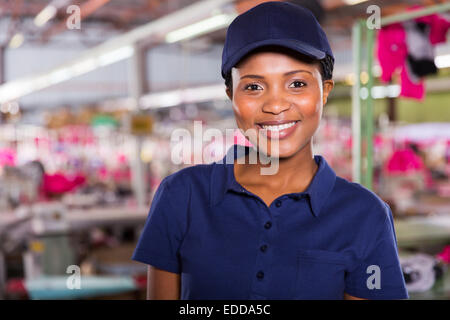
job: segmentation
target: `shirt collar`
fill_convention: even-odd
[[[234,159],[249,153],[251,147],[238,145],[233,145],[222,159],[214,163],[211,178],[210,203],[212,207],[222,201],[227,191],[232,190],[239,192],[246,192],[236,180],[234,176]],[[312,212],[317,218],[326,199],[331,192],[334,186],[336,178],[335,172],[321,155],[314,155],[314,159],[318,165],[318,169],[306,191],[295,193],[291,193],[290,196],[296,197],[301,197],[306,195],[309,200]]]

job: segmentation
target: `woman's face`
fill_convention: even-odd
[[[286,53],[274,51],[254,52],[232,69],[232,78],[233,88],[232,93],[227,89],[227,93],[232,102],[238,127],[245,132],[256,132],[267,138],[267,146],[258,145],[270,155],[272,150],[281,157],[290,157],[305,147],[311,140],[319,125],[323,107],[333,86],[333,80],[322,81],[319,62],[306,63]],[[276,139],[277,135],[279,140],[278,152],[271,149],[272,139]],[[256,137],[250,134],[249,139],[253,144],[257,143]],[[267,130],[259,131],[263,128]]]

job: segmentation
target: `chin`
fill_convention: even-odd
[[[278,153],[275,149],[272,155],[272,145],[269,141],[266,151],[266,148],[262,149],[261,151],[269,157],[289,158],[298,152],[302,149],[302,145],[297,143],[295,145],[284,141],[280,141],[278,151]]]

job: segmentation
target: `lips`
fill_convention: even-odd
[[[272,121],[265,121],[256,124],[259,128],[264,130],[265,135],[269,138],[274,137],[278,135],[279,140],[285,138],[291,135],[295,130],[300,122],[299,120],[276,120]]]

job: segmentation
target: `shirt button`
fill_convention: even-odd
[[[278,207],[281,207],[282,203],[282,201],[281,200],[277,200],[275,204],[277,208]]]
[[[258,271],[256,275],[257,278],[259,279],[263,279],[264,277],[264,272],[260,271]]]
[[[264,252],[266,251],[268,246],[264,244],[264,245],[261,246],[260,249],[263,253]]]
[[[266,223],[264,226],[266,229],[270,229],[272,225],[273,224],[269,221],[267,222]]]

